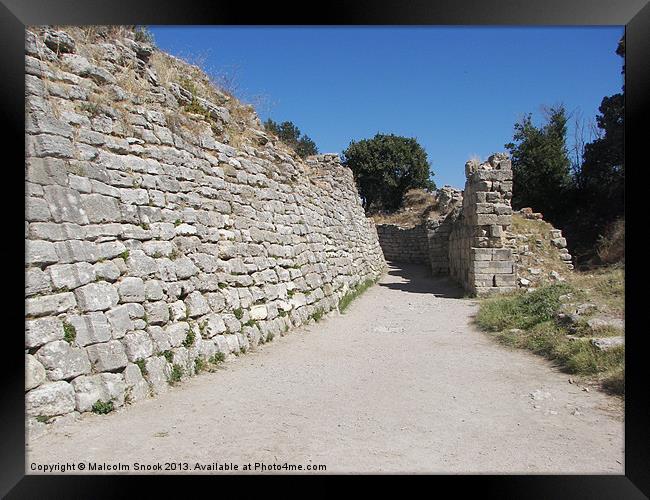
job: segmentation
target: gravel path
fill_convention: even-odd
[[[188,462],[189,472],[206,473],[194,464],[237,464],[240,472],[245,464],[327,465],[327,473],[356,472],[623,474],[624,422],[621,402],[592,388],[587,392],[542,358],[520,350],[504,348],[469,324],[477,308],[475,300],[458,298],[461,293],[447,281],[427,278],[425,269],[415,266],[393,267],[383,279],[352,304],[345,315],[331,315],[318,324],[300,328],[224,365],[219,372],[200,374],[163,395],[105,416],[90,415],[33,441],[27,448],[27,474],[32,462],[43,464],[90,462],[130,464],[130,473],[136,473],[133,463]]]

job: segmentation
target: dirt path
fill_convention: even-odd
[[[89,462],[124,463],[143,463],[188,462],[191,473],[195,464],[243,464],[325,464],[329,472],[523,473],[623,474],[623,417],[619,400],[592,389],[587,393],[541,358],[523,351],[504,348],[469,324],[477,308],[472,299],[458,299],[459,292],[445,280],[428,279],[423,268],[408,266],[394,269],[353,304],[343,316],[331,316],[320,323],[301,328],[233,361],[216,373],[201,374],[163,395],[106,416],[87,415],[79,421],[33,441],[27,449],[27,474],[31,463]]]

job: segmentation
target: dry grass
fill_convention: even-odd
[[[616,265],[618,266],[606,267],[591,271],[578,271],[570,273],[566,280],[580,293],[582,301],[592,303],[597,306],[599,311],[608,315],[620,318],[624,318],[625,310],[625,270],[623,265]]]
[[[534,255],[530,256],[521,256],[520,269],[522,277],[527,277],[527,267],[542,269],[541,275],[546,279],[551,271],[555,271],[563,275],[568,272],[567,266],[561,258],[558,249],[551,242],[550,231],[555,228],[550,224],[542,220],[527,219],[518,214],[513,214],[512,219],[512,225],[510,231],[515,234],[521,236],[525,236],[525,239],[517,239],[517,245],[528,245],[529,250]]]
[[[377,213],[370,216],[376,224],[391,224],[403,227],[413,227],[424,222],[428,219],[440,214],[436,211],[437,205],[437,201],[434,194],[422,189],[411,189],[405,193],[403,203],[399,210],[393,213]]]
[[[562,305],[562,297],[568,293],[576,296],[581,292],[575,285],[568,282],[540,287],[531,293],[518,292],[511,294],[482,300],[475,322],[485,331],[491,332],[499,342],[509,346],[527,349],[553,360],[562,370],[599,382],[604,389],[617,394],[624,394],[624,362],[625,346],[618,346],[606,351],[602,351],[588,341],[579,339],[575,340],[569,337],[570,330],[563,324],[555,319]]]
[[[602,263],[609,264],[624,263],[625,259],[625,219],[619,219],[607,227],[604,235],[599,238],[597,249],[597,254]]]

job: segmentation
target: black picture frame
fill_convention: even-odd
[[[650,493],[650,452],[648,388],[644,382],[645,362],[642,341],[642,305],[643,279],[641,253],[643,248],[633,228],[643,228],[636,220],[643,216],[644,182],[640,174],[645,117],[650,116],[650,7],[645,0],[553,0],[542,2],[531,0],[462,0],[391,2],[370,0],[344,3],[301,4],[270,2],[265,6],[231,2],[151,0],[141,1],[110,0],[0,0],[0,54],[3,72],[0,84],[5,131],[3,135],[3,187],[5,243],[2,247],[5,290],[3,341],[9,344],[2,366],[0,420],[0,494],[9,498],[123,498],[136,481],[146,481],[147,488],[166,487],[168,478],[147,476],[25,476],[24,364],[19,352],[23,351],[24,300],[16,288],[25,278],[19,262],[22,253],[18,244],[25,227],[15,214],[24,203],[24,179],[18,169],[24,156],[24,26],[50,24],[235,25],[533,25],[561,26],[582,25],[625,25],[626,41],[625,106],[625,153],[628,170],[626,181],[626,216],[629,242],[626,246],[626,259],[633,272],[626,275],[626,335],[625,475],[599,476],[420,476],[412,478],[426,488],[450,486],[456,494],[478,489],[482,496],[505,498],[646,498]],[[327,477],[302,477],[290,477],[293,489],[308,480],[323,482]],[[192,476],[193,489],[203,486],[212,478]],[[387,478],[374,475],[373,484],[383,489]],[[344,477],[347,483],[357,482],[354,477]],[[232,478],[242,486],[242,477]],[[219,477],[221,488],[227,479]],[[269,478],[276,486],[278,477]]]

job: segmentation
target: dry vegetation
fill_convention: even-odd
[[[413,227],[424,222],[429,218],[433,218],[440,214],[437,210],[437,202],[434,194],[422,189],[411,189],[405,193],[403,203],[399,210],[393,213],[389,213],[381,212],[370,215],[376,224],[391,224],[403,227]]]
[[[529,266],[541,269],[543,278],[533,292],[519,291],[509,295],[482,300],[476,322],[483,329],[493,334],[502,343],[509,346],[528,349],[552,360],[563,370],[580,377],[585,382],[599,383],[602,388],[616,394],[624,394],[624,362],[625,346],[618,346],[603,352],[587,340],[580,340],[575,337],[602,337],[624,335],[623,330],[610,326],[593,331],[587,324],[587,320],[593,316],[623,319],[625,314],[625,271],[622,263],[584,271],[569,271],[559,257],[558,250],[551,245],[549,232],[553,227],[544,221],[530,220],[515,214],[513,218],[512,232],[521,236],[518,243],[528,246],[533,255],[523,257],[526,261],[519,266],[519,276],[525,276]],[[582,314],[580,322],[572,327],[559,319],[558,312],[573,311],[580,304],[591,304],[595,307]],[[555,283],[548,279],[548,273],[553,270],[560,271],[565,281]],[[603,248],[617,247],[617,235],[615,241]],[[619,228],[613,234],[618,235],[623,232]]]

